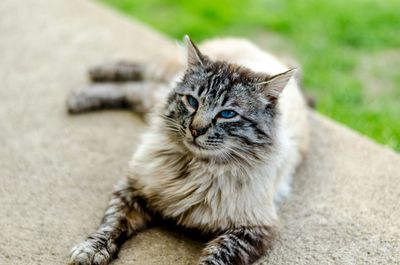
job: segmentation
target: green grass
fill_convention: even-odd
[[[292,47],[296,56],[303,66],[305,75],[304,85],[309,94],[316,95],[319,111],[328,116],[357,130],[381,143],[386,144],[400,152],[400,71],[391,68],[400,69],[400,56],[397,56],[397,64],[385,66],[385,62],[369,71],[360,74],[359,70],[365,58],[374,56],[380,60],[392,60],[383,56],[389,51],[400,53],[400,1],[396,0],[337,0],[333,1],[315,0],[292,1],[288,0],[251,0],[247,1],[237,0],[206,0],[202,1],[164,0],[131,1],[127,0],[99,0],[143,21],[175,38],[181,39],[184,34],[188,34],[197,41],[215,36],[236,35],[254,38],[264,30],[276,33]],[[372,82],[376,84],[378,93],[372,93],[365,87]],[[386,70],[395,74],[385,75]],[[367,63],[374,64],[370,59]],[[389,83],[390,89],[386,88]]]

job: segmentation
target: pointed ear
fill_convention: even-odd
[[[199,66],[203,66],[205,61],[206,57],[202,55],[196,46],[192,41],[188,35],[185,35],[184,39],[187,49],[187,63],[189,68]]]
[[[287,71],[273,76],[272,77],[268,77],[268,80],[258,83],[257,86],[261,86],[264,94],[274,103],[286,86],[290,79],[295,73],[297,69],[291,69]]]

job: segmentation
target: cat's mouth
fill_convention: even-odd
[[[190,141],[185,141],[189,147],[191,150],[191,148],[195,148],[199,150],[199,149],[202,150],[207,150],[212,151],[210,150],[215,150],[215,148],[212,148],[201,143],[194,140]]]
[[[211,149],[195,141],[189,141],[188,143],[192,146],[202,149],[210,150],[208,149]]]

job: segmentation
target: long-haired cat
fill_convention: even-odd
[[[108,264],[116,255],[122,243],[133,234],[145,228],[157,218],[173,221],[177,226],[200,231],[215,236],[204,249],[198,264],[205,265],[239,264],[244,265],[251,264],[264,255],[271,246],[277,233],[277,204],[290,192],[290,180],[307,148],[308,134],[306,105],[298,86],[294,71],[248,41],[237,39],[218,39],[206,42],[198,48],[186,36],[187,57],[184,63],[175,55],[154,66],[143,67],[133,64],[119,64],[97,68],[90,72],[94,81],[124,81],[142,79],[141,82],[130,82],[115,84],[104,83],[95,85],[71,96],[68,102],[70,112],[79,112],[99,108],[129,106],[140,112],[150,112],[149,127],[131,161],[129,176],[119,184],[114,192],[99,228],[84,241],[73,248],[69,264]]]

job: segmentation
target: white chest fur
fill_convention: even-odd
[[[131,176],[136,182],[143,195],[149,200],[150,205],[164,216],[175,219],[180,224],[187,227],[200,228],[207,230],[216,230],[248,225],[260,225],[272,223],[276,218],[276,213],[273,201],[275,190],[276,176],[278,172],[277,167],[264,164],[247,168],[233,163],[225,164],[217,164],[189,158],[177,153],[172,153],[167,150],[175,150],[163,141],[161,136],[152,134],[144,137],[143,143],[135,155],[131,163]],[[277,165],[276,161],[271,161],[270,165]]]

